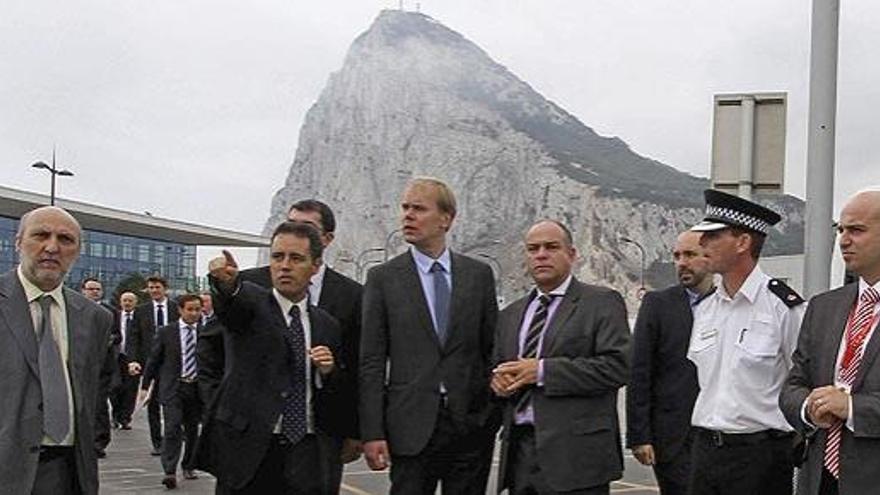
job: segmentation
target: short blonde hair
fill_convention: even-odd
[[[420,187],[429,187],[433,189],[437,192],[437,205],[440,211],[448,214],[453,218],[455,218],[457,210],[456,200],[452,189],[443,181],[439,179],[431,177],[417,177],[410,180],[407,184],[407,188]]]

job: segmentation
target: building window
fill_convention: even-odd
[[[139,245],[138,261],[146,263],[150,262],[150,245]]]

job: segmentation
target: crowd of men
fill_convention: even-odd
[[[523,257],[534,287],[499,312],[491,267],[448,248],[448,235],[457,214],[454,192],[439,179],[417,178],[401,194],[400,228],[409,250],[370,270],[363,287],[321,261],[337,230],[333,211],[315,199],[296,202],[272,235],[268,266],[243,270],[228,251],[209,262],[210,292],[169,298],[167,283],[158,275],[146,279],[148,301],[138,306],[135,292],[123,292],[115,305],[104,305],[100,280],[82,280],[81,294],[64,287],[63,279],[80,252],[79,222],[59,207],[41,207],[23,215],[15,241],[21,264],[0,277],[0,480],[4,494],[97,494],[97,458],[105,456],[111,427],[129,431],[134,409],[146,403],[153,454],[160,457],[165,488],[173,489],[200,469],[215,475],[217,494],[339,494],[343,466],[363,455],[371,470],[390,470],[391,494],[485,494],[499,430],[501,443],[498,489],[513,494],[607,494],[624,467],[617,404],[618,390],[627,384],[626,444],[639,462],[653,467],[662,494],[781,495],[793,493],[793,468],[799,465],[798,494],[870,494],[880,471],[880,367],[875,368],[880,339],[872,339],[880,307],[880,191],[861,191],[846,203],[837,226],[844,263],[859,281],[805,301],[782,281],[764,274],[758,263],[766,237],[781,216],[759,204],[708,189],[704,220],[678,236],[672,254],[680,284],[645,294],[631,335],[623,297],[613,289],[584,283],[574,276],[578,253],[571,228],[556,219],[539,220],[524,233]]]

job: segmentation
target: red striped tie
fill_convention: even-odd
[[[862,293],[854,316],[847,328],[846,339],[846,347],[840,365],[838,376],[838,380],[848,386],[852,386],[861,364],[865,340],[872,327],[875,304],[880,300],[880,295],[873,287],[869,287]],[[843,425],[843,421],[836,421],[828,431],[825,448],[824,466],[835,478],[839,478],[839,452]]]

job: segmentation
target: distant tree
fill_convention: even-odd
[[[114,305],[118,306],[119,297],[125,292],[132,292],[138,297],[138,304],[148,301],[150,297],[145,293],[146,283],[145,277],[141,274],[136,272],[131,272],[121,280],[114,290],[112,296]]]

